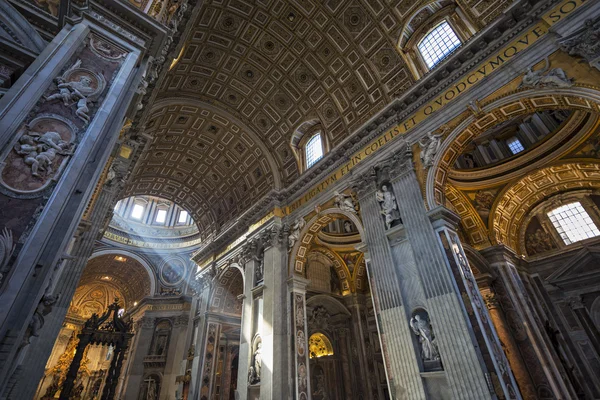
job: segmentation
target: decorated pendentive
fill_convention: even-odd
[[[26,194],[41,191],[53,181],[57,179],[74,150],[77,128],[71,121],[59,115],[53,114],[42,114],[20,129],[12,146],[8,148],[2,156],[2,162],[0,166],[0,183],[7,188],[17,193]]]
[[[186,272],[186,268],[185,261],[179,258],[170,258],[163,263],[160,269],[160,278],[163,283],[168,286],[174,286],[178,285],[182,282],[185,277]]]

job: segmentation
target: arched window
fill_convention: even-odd
[[[457,49],[478,31],[477,21],[472,21],[468,14],[463,11],[462,6],[454,1],[440,0],[430,0],[413,9],[411,14],[407,16],[399,38],[398,46],[401,55],[416,81],[420,79]]]
[[[145,211],[145,207],[143,205],[139,204],[134,204],[134,205],[131,212],[131,218],[139,220],[141,220],[144,212]]]
[[[600,232],[595,224],[580,202],[568,203],[548,212],[548,216],[553,225],[566,245],[590,238],[600,236]]]
[[[447,20],[444,20],[433,28],[430,32],[425,35],[418,45],[419,51],[428,68],[431,69],[445,58],[461,45],[461,41],[450,25]]]
[[[319,160],[323,157],[323,148],[321,136],[320,132],[315,133],[307,142],[305,146],[305,153],[306,165],[308,169],[313,165]]]
[[[297,160],[299,172],[302,173],[306,171],[319,161],[329,150],[329,139],[325,130],[319,121],[312,119],[304,122],[297,127],[290,140],[290,146],[293,153]]]

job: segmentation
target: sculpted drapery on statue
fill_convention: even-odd
[[[348,195],[335,191],[334,194],[334,203],[336,207],[342,209],[340,210],[346,211],[352,213],[357,213],[357,206],[354,199],[352,195]]]
[[[572,86],[572,80],[568,78],[565,72],[560,68],[556,68],[550,69],[550,64],[548,59],[546,57],[545,63],[545,67],[539,70],[534,71],[532,67],[528,67],[522,79],[521,88],[542,88],[546,87],[559,88],[563,88]]]
[[[385,217],[385,222],[387,229],[390,229],[395,221],[401,221],[397,203],[394,194],[390,190],[387,184],[383,184],[380,189],[375,194],[378,202],[380,203],[382,215]]]
[[[416,312],[410,321],[410,325],[415,335],[418,336],[421,349],[421,356],[424,361],[435,361],[440,359],[439,351],[433,335],[431,325],[425,312],[423,316]]]

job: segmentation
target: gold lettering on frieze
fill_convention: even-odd
[[[349,161],[318,184],[309,189],[304,195],[285,208],[285,213],[289,214],[309,201],[352,170],[358,164],[377,152],[399,136],[404,136],[417,125],[423,122],[432,114],[453,101],[467,91],[484,80],[490,75],[513,58],[531,46],[548,33],[550,27],[563,19],[589,0],[565,0],[544,15],[540,21],[502,49],[481,64],[470,71],[461,79],[433,100],[429,102],[399,124],[391,128],[350,157]]]

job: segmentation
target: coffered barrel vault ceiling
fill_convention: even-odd
[[[255,0],[214,0],[204,2],[190,35],[185,42],[181,57],[163,82],[147,131],[154,139],[143,156],[130,182],[126,195],[151,194],[173,200],[191,212],[204,235],[240,214],[270,190],[284,188],[298,176],[298,167],[290,146],[291,134],[306,121],[319,121],[333,148],[414,83],[397,47],[402,32],[413,32],[416,23],[451,1],[315,0]],[[506,1],[472,0],[457,4],[479,22],[490,20],[506,6]]]

